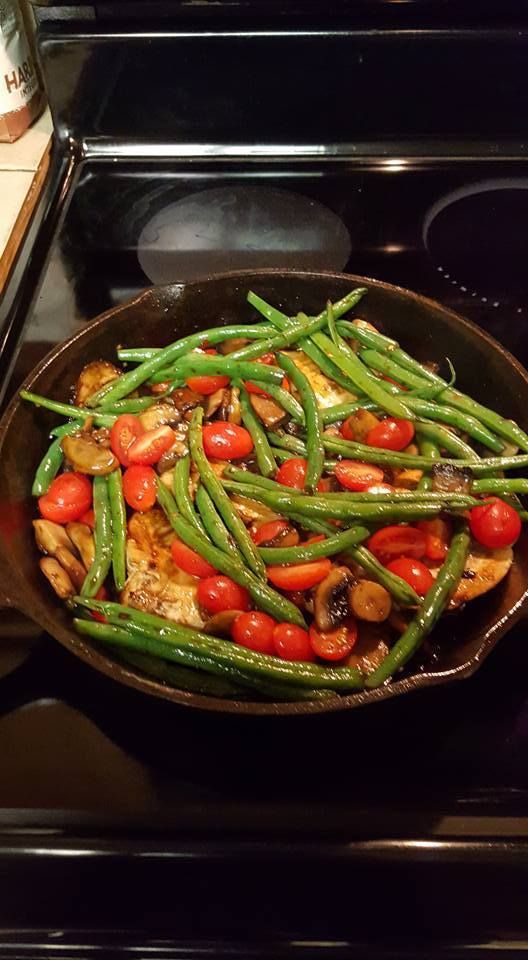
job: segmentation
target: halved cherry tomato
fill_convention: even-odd
[[[425,555],[427,559],[437,562],[444,560],[448,550],[451,537],[451,529],[449,523],[445,520],[441,518],[436,518],[431,520],[421,521],[417,523],[417,528],[424,534],[426,543]]]
[[[367,542],[367,546],[381,562],[386,563],[397,556],[407,556],[419,559],[425,555],[426,547],[425,535],[420,530],[408,525],[390,525],[379,530],[371,536]]]
[[[306,590],[314,586],[327,576],[331,568],[331,561],[327,558],[322,558],[305,563],[267,567],[267,574],[268,580],[280,589],[288,591]]]
[[[351,460],[342,460],[337,463],[334,473],[340,484],[347,489],[353,491],[365,491],[370,486],[381,483],[384,477],[383,470],[377,466]]]
[[[177,538],[171,543],[171,554],[174,564],[185,572],[198,578],[202,578],[209,577],[217,573],[217,569],[207,562],[200,554],[193,550]]]
[[[59,475],[51,483],[46,494],[40,497],[38,501],[39,510],[43,518],[60,524],[77,520],[90,508],[92,501],[92,485],[88,477],[83,474],[75,472],[68,472]]]
[[[275,651],[273,640],[274,631],[277,625],[275,620],[265,613],[257,611],[243,612],[235,619],[231,629],[231,634],[235,643],[259,652],[273,655]]]
[[[299,542],[299,533],[290,524],[286,519],[278,519],[265,522],[255,530],[250,533],[253,541],[256,545],[269,546],[296,546]]]
[[[146,431],[134,441],[127,451],[130,464],[151,465],[158,462],[163,454],[173,445],[176,438],[175,434],[171,427],[167,425],[159,426],[161,427]]]
[[[434,579],[430,571],[426,565],[419,560],[403,556],[393,560],[387,564],[387,569],[401,578],[409,584],[420,596],[424,596],[433,584]]]
[[[199,394],[205,396],[211,395],[220,389],[228,386],[230,382],[230,377],[219,375],[215,376],[211,375],[203,375],[201,376],[191,377],[186,379],[186,384],[190,389]]]
[[[129,414],[125,414],[118,417],[111,429],[110,436],[110,441],[111,449],[122,465],[126,467],[130,466],[130,461],[128,455],[128,450],[133,443],[144,431],[140,421],[137,417]]]
[[[314,661],[314,654],[311,646],[308,632],[300,627],[290,623],[280,623],[275,628],[273,635],[273,641],[274,651],[281,659],[296,661]]]
[[[282,463],[275,477],[276,482],[294,489],[303,490],[305,485],[308,462],[305,458],[292,457]],[[317,485],[317,492],[325,492],[330,488],[331,482],[328,478],[322,478]]]
[[[346,625],[331,632],[326,633],[320,632],[312,625],[309,631],[309,637],[311,646],[314,653],[322,659],[330,661],[336,661],[341,660],[349,654],[356,643],[357,637],[357,625],[355,621],[349,620]]]
[[[250,609],[250,598],[248,592],[228,577],[219,574],[199,581],[197,595],[199,604],[209,613],[213,615],[228,610],[238,610],[245,611]]]
[[[249,393],[267,398],[270,398],[270,394],[254,384],[250,381],[245,381],[244,385],[248,393]],[[276,361],[275,353],[267,352],[253,362],[268,365],[274,365]]]
[[[233,423],[219,421],[204,425],[202,433],[204,450],[207,457],[223,460],[239,459],[248,455],[253,451],[253,441],[249,432],[243,427]]]
[[[407,420],[391,418],[386,418],[379,423],[370,430],[367,435],[366,440],[367,445],[396,451],[400,451],[407,447],[412,440],[415,432],[413,423]]]
[[[93,509],[91,509],[82,514],[79,518],[79,522],[83,523],[87,525],[93,529],[95,525],[95,515]]]
[[[156,502],[157,480],[157,476],[152,467],[137,464],[131,466],[124,472],[122,480],[123,492],[124,498],[127,504],[134,510],[140,512],[144,512],[152,508]]]
[[[513,545],[521,534],[522,525],[519,516],[515,509],[499,498],[494,498],[489,502],[471,509],[469,517],[470,528],[473,536],[480,544],[491,549],[501,548]]]

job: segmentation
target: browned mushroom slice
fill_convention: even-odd
[[[66,526],[66,530],[68,535],[78,552],[87,571],[93,562],[95,550],[94,539],[91,529],[87,524],[71,521]]]
[[[448,464],[434,464],[431,471],[432,483],[432,490],[436,492],[453,493],[469,493],[471,489],[472,479],[472,474],[470,469],[466,468],[461,468]]]
[[[227,403],[229,390],[225,388],[220,388],[208,396],[205,411],[205,415],[208,419],[212,417]]]
[[[221,354],[227,355],[247,345],[250,341],[246,338],[231,338],[222,342],[218,345],[218,349]]]
[[[206,623],[204,628],[206,632],[214,636],[221,637],[230,638],[231,634],[231,628],[235,619],[243,612],[239,610],[226,610],[213,616]]]
[[[104,386],[117,378],[121,375],[121,371],[110,362],[101,360],[88,363],[81,372],[76,385],[75,396],[75,403],[80,406],[85,406],[89,398]]]
[[[242,420],[240,401],[240,390],[236,387],[231,387],[228,392],[227,402],[222,407],[218,414],[220,418],[232,423],[239,425],[241,424]]]
[[[170,425],[178,423],[181,419],[181,413],[172,402],[165,400],[154,403],[139,415],[138,418],[142,426],[145,431],[156,429],[161,426],[168,424]]]
[[[54,558],[50,556],[42,558],[39,562],[40,569],[49,581],[55,592],[61,599],[65,599],[76,594],[76,590],[69,576],[58,561]]]
[[[56,558],[68,575],[77,590],[80,591],[84,582],[86,575],[86,570],[82,563],[77,559],[71,551],[63,547],[59,547],[56,553]]]
[[[171,395],[171,399],[175,407],[178,411],[182,415],[190,411],[195,407],[199,405],[203,402],[203,396],[186,387],[175,390]]]
[[[364,674],[368,674],[374,671],[382,662],[388,654],[391,640],[390,631],[385,625],[362,623],[358,638],[351,653],[347,659],[347,666],[358,668]]]
[[[51,556],[55,556],[57,549],[61,547],[71,549],[72,543],[67,533],[62,526],[51,521],[40,519],[33,521],[33,526],[37,545],[42,552]]]
[[[66,436],[62,439],[61,444],[65,457],[74,470],[87,474],[96,476],[107,475],[119,466],[119,462],[111,450],[104,446],[97,443],[91,435],[83,433]]]
[[[314,613],[317,629],[323,632],[331,632],[341,624],[351,612],[349,594],[354,581],[349,569],[345,567],[334,567],[328,575],[316,588],[314,598]]]
[[[270,398],[252,394],[250,394],[250,402],[256,414],[268,429],[276,428],[287,416],[286,411]]]
[[[157,472],[160,474],[173,469],[179,459],[180,460],[187,452],[187,445],[182,439],[176,439],[171,447],[162,456],[156,465]]]
[[[391,598],[389,592],[381,585],[371,580],[361,580],[350,589],[350,602],[354,615],[359,619],[370,622],[377,623],[385,621],[389,616],[391,609]]]

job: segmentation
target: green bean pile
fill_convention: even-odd
[[[507,572],[509,554],[527,514],[519,497],[528,492],[528,478],[504,474],[528,468],[528,434],[517,424],[459,391],[451,363],[447,379],[409,355],[397,342],[362,320],[345,319],[368,292],[360,287],[314,316],[288,316],[250,291],[247,300],[255,322],[214,327],[176,340],[165,347],[119,347],[116,367],[102,361],[82,370],[75,405],[21,391],[22,400],[67,420],[50,430],[51,444],[37,468],[31,492],[38,499],[40,518],[34,524],[42,571],[73,612],[75,629],[132,668],[167,684],[209,696],[278,701],[327,699],[389,683],[412,660],[444,611],[473,595],[463,576],[473,561],[472,547],[477,543],[479,556],[504,564],[496,582]],[[199,628],[159,614],[157,605],[126,592],[131,579],[129,548],[134,517],[162,519],[169,538],[162,548],[177,590],[182,582],[198,603]],[[214,590],[226,585],[241,606],[215,599]],[[343,399],[330,405],[321,398],[321,382]],[[147,568],[157,571],[155,555]]]

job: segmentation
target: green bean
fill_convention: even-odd
[[[273,445],[289,451],[294,455],[306,458],[307,452],[305,441],[299,438],[285,433],[279,433],[272,431],[268,431],[268,438]]]
[[[444,449],[453,456],[469,460],[479,460],[478,456],[472,447],[451,431],[443,427],[439,424],[422,421],[415,421],[415,430],[418,437],[423,437],[434,442],[440,448]]]
[[[36,470],[31,492],[33,496],[38,497],[43,496],[47,492],[52,481],[58,473],[63,461],[63,453],[61,443],[61,438],[66,435],[73,433],[80,429],[80,424],[76,422],[72,422],[64,425],[59,428],[60,432],[51,444]]]
[[[430,469],[431,465],[429,458],[419,455],[392,452],[381,448],[376,448],[352,441],[348,441],[324,435],[323,440],[325,449],[332,453],[336,453],[346,458],[351,458],[378,464],[401,468],[418,469]],[[473,460],[469,459],[440,458],[437,462],[462,468],[469,467],[475,476],[483,476],[491,472],[502,470],[525,469],[528,465],[528,455],[523,456],[481,458]]]
[[[428,382],[444,388],[443,392],[437,395],[437,399],[463,411],[473,416],[496,434],[528,452],[528,435],[513,421],[503,418],[495,411],[481,404],[460,391],[449,386],[447,382],[417,361],[396,345],[387,345],[384,338],[370,330],[371,337],[368,345],[390,356],[390,359],[399,366],[393,379],[414,387],[426,386]],[[359,339],[364,336],[355,325],[351,324],[351,335]],[[416,379],[412,382],[404,379],[405,371]]]
[[[173,379],[185,380],[191,377],[207,375],[223,375],[232,378],[250,379],[255,373],[255,363],[234,359],[235,353],[225,356],[219,356],[201,355],[197,353],[190,353],[170,368],[163,368],[152,376],[149,382],[154,383],[169,381]],[[257,369],[260,380],[281,385],[283,378],[281,371],[275,366],[260,364]],[[263,342],[259,341],[257,347]]]
[[[301,406],[291,393],[287,390],[274,384],[264,383],[258,379],[252,378],[251,383],[262,389],[286,411],[295,422],[304,425],[304,412]]]
[[[440,452],[435,442],[425,437],[419,437],[418,442],[419,450],[421,455],[426,457],[433,462],[440,459]],[[418,484],[418,490],[425,491],[431,490],[432,486],[432,480],[431,476],[424,473]]]
[[[50,430],[49,435],[51,437],[60,438],[83,430],[83,423],[79,421],[70,421],[65,424],[62,424]]]
[[[251,290],[247,295],[247,301],[280,330],[284,330],[291,321],[290,317],[269,304]],[[360,287],[353,290],[340,300],[333,304],[333,308],[334,316],[337,318],[342,316],[356,305],[368,292],[368,288]],[[325,322],[327,313],[326,308],[316,318]]]
[[[391,351],[398,346],[396,341],[374,329],[363,321],[349,321],[340,319],[337,325],[339,333],[343,336],[347,338],[351,336],[360,343],[363,347]]]
[[[315,492],[323,471],[324,463],[324,450],[322,442],[322,418],[315,393],[307,377],[291,358],[282,352],[277,358],[279,365],[285,372],[299,393],[304,412],[306,428],[307,468],[305,482],[305,489],[311,493]]]
[[[305,338],[298,342],[298,349],[302,351],[319,369],[323,374],[352,395],[350,396],[355,396],[358,391],[352,388],[349,377],[344,374],[324,353],[311,339]]]
[[[378,687],[388,679],[412,657],[425,638],[429,634],[445,608],[463,573],[470,543],[470,537],[465,523],[454,533],[446,559],[439,572],[434,583],[423,600],[414,619],[397,641],[379,667],[367,678],[366,686],[370,688]]]
[[[193,412],[188,435],[191,456],[196,466],[202,482],[229,531],[251,570],[261,579],[265,579],[265,569],[255,546],[242,520],[233,507],[219,479],[214,472],[204,453],[202,435],[203,409],[198,406]]]
[[[178,460],[175,466],[173,474],[173,492],[177,507],[180,513],[186,521],[192,525],[199,533],[205,536],[206,534],[204,526],[197,514],[194,508],[190,492],[190,455],[188,454]]]
[[[269,324],[256,323],[250,324],[229,325],[224,327],[217,327],[191,334],[175,343],[180,344],[181,350],[180,357],[193,350],[207,344],[212,346],[230,339],[261,339],[270,337],[275,334],[275,328]],[[120,348],[117,352],[118,359],[123,362],[142,362],[152,359],[158,355],[163,348],[149,347],[141,347],[137,348]]]
[[[406,521],[410,522],[436,515],[442,510],[451,512],[457,509],[464,509],[477,503],[476,499],[463,495],[449,495],[439,500],[430,498],[426,501],[392,502],[388,499],[384,501],[360,502],[342,499],[333,500],[326,496],[320,495],[313,497],[288,493],[280,493],[258,486],[226,480],[223,484],[227,490],[268,505],[274,510],[287,516],[293,511],[308,517],[379,523]]]
[[[404,606],[414,606],[420,602],[420,598],[409,584],[401,578],[387,569],[377,559],[365,546],[358,546],[352,551],[347,551],[345,558],[349,556],[353,561],[364,569],[370,576],[387,589],[397,603]]]
[[[113,575],[116,588],[119,591],[123,590],[126,582],[126,558],[127,524],[125,503],[123,494],[121,469],[117,469],[107,476],[107,487],[111,518],[112,538],[111,537]]]
[[[296,687],[319,689],[333,689],[341,692],[352,691],[363,687],[363,677],[358,669],[343,667],[324,667],[314,663],[290,661],[257,652],[228,641],[224,641],[167,621],[157,616],[109,602],[87,601],[82,598],[75,598],[75,603],[103,614],[111,622],[136,630],[151,630],[151,635],[166,644],[165,658],[172,659],[175,652],[182,652],[210,658],[230,668],[237,668],[249,675],[259,676],[271,681],[284,682]]]
[[[280,463],[284,462],[289,459],[295,458],[297,455],[284,449],[279,448],[272,445],[271,449],[276,460]],[[325,472],[333,473],[338,461],[334,460],[325,459],[324,464],[324,468]]]
[[[134,415],[140,413],[149,408],[155,403],[159,402],[166,394],[151,395],[135,398],[127,398],[116,402],[112,404],[108,404],[102,403],[99,408],[100,412],[114,414],[117,416],[124,414],[130,414]]]
[[[130,660],[142,670],[178,688],[209,696],[248,700],[249,691],[272,701],[305,701],[325,699],[329,696],[335,696],[331,690],[305,688],[255,675],[212,657],[197,653],[185,647],[170,646],[145,628],[124,629],[111,624],[96,623],[83,619],[75,619],[74,624],[79,633],[86,635],[97,642],[111,646],[119,651],[121,658]]]
[[[374,369],[393,379],[398,383],[410,388],[418,389],[424,386],[424,377],[417,374],[402,367],[392,359],[392,354],[386,355],[379,352],[373,349],[362,349],[359,354],[360,358],[370,369]]]
[[[345,420],[359,410],[364,410],[373,411],[379,409],[378,405],[372,401],[368,400],[358,400],[351,402],[345,403],[326,408],[322,411],[323,425],[330,425],[336,422]]]
[[[240,562],[237,556],[225,553],[212,544],[185,521],[177,512],[171,493],[158,481],[158,500],[171,525],[180,539],[198,553],[218,570],[246,589],[257,606],[280,621],[285,620],[305,627],[303,615],[296,606],[260,580]]]
[[[244,425],[250,434],[253,441],[254,448],[257,464],[263,476],[267,477],[274,476],[277,471],[277,464],[271,450],[270,445],[263,426],[261,422],[254,412],[247,393],[241,382],[239,385],[240,393],[240,405],[242,418]]]
[[[42,396],[34,394],[25,390],[21,390],[19,395],[22,399],[35,405],[49,410],[65,417],[83,421],[89,418],[93,418],[94,423],[98,426],[107,427],[111,427],[118,416],[106,413],[95,413],[92,410],[75,406],[70,404],[52,400]]]
[[[196,490],[196,502],[205,530],[206,534],[217,547],[227,553],[239,553],[235,544],[217,511],[206,489],[201,483]]]
[[[511,493],[528,494],[528,479],[522,478],[507,479],[505,478],[493,478],[489,477],[474,481],[472,485],[472,492],[476,494],[488,493],[499,494],[507,494]]]
[[[97,642],[117,647],[117,655],[124,664],[131,666],[143,673],[174,688],[209,696],[234,699],[247,699],[247,690],[225,677],[217,676],[166,661],[148,654],[136,652],[137,638],[133,639],[134,647],[133,651],[126,647],[127,640],[122,635],[127,633],[119,627],[100,624],[108,628],[102,631],[89,629],[87,635]],[[82,620],[83,624],[90,621]]]
[[[324,540],[298,546],[282,547],[259,547],[260,553],[267,565],[303,563],[315,559],[333,556],[346,550],[351,547],[356,545],[369,536],[369,531],[365,527],[357,526],[335,533]]]
[[[267,352],[274,352],[290,347],[302,338],[310,335],[320,329],[325,324],[324,316],[310,319],[307,324],[305,319],[289,321],[288,325],[285,329],[269,339],[243,347],[229,355],[233,359],[239,361],[253,360]]]
[[[95,553],[93,562],[87,574],[82,587],[81,593],[83,597],[94,597],[106,579],[112,562],[112,524],[108,490],[107,477],[101,476],[95,476],[93,483],[93,505],[95,517],[95,527],[94,531],[95,545]]]

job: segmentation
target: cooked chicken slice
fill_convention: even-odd
[[[313,361],[300,351],[286,351],[287,355],[291,358],[305,375],[309,381],[316,396],[319,404],[323,409],[343,403],[350,402],[356,399],[355,395],[349,392],[325,376]]]
[[[197,602],[197,580],[177,568],[171,557],[170,546],[175,535],[160,509],[153,509],[145,513],[134,513],[128,524],[127,547],[127,563],[128,577],[120,598],[122,603],[166,618],[175,622],[197,628],[202,628],[205,622]]]
[[[477,545],[473,544],[467,559],[463,576],[449,604],[449,609],[455,608],[486,593],[497,585],[508,573],[513,561],[513,552],[510,547],[493,550],[479,549]],[[438,574],[440,567],[430,569],[434,578]]]

